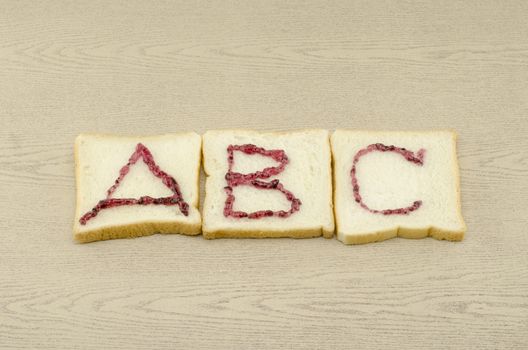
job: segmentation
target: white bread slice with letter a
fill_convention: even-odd
[[[461,213],[459,175],[456,151],[456,134],[449,131],[427,132],[381,132],[337,130],[332,134],[331,141],[334,165],[334,176],[335,186],[334,199],[337,233],[338,239],[347,244],[358,244],[385,240],[393,237],[420,238],[429,236],[439,239],[457,241],[462,239],[466,228]]]
[[[150,235],[156,233],[179,233],[191,235],[200,234],[201,216],[198,210],[199,190],[199,170],[201,159],[201,137],[195,133],[181,133],[147,137],[129,137],[102,135],[81,134],[76,138],[75,145],[76,178],[77,188],[77,205],[74,224],[74,238],[79,242],[83,242]]]
[[[332,237],[334,230],[332,203],[331,160],[329,141],[329,134],[327,130],[307,130],[291,132],[260,132],[244,130],[219,130],[206,132],[203,137],[204,170],[207,176],[206,183],[206,193],[203,211],[204,218],[202,230],[204,238],[208,239],[224,237],[249,237],[253,238],[276,237],[290,237],[297,238],[321,236]]]

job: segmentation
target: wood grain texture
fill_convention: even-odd
[[[190,349],[302,348],[307,349],[528,349],[528,180],[528,3],[524,1],[140,1],[0,1],[0,192],[0,349]],[[79,245],[71,242],[74,207],[73,139],[80,132],[150,134],[186,130],[202,131],[219,128],[244,127],[263,130],[305,128],[421,129],[452,128],[458,132],[464,218],[469,230],[461,243],[398,239],[362,246],[345,246],[333,239],[217,240],[171,235]]]

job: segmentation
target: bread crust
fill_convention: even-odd
[[[249,230],[239,229],[217,230],[203,230],[203,236],[205,239],[228,238],[311,238],[323,236],[324,238],[331,238],[334,232],[332,229],[331,236],[327,237],[328,233],[322,228],[315,228],[313,229],[278,230]]]
[[[333,195],[334,191],[333,176],[333,163],[332,150],[330,142],[330,135],[329,133],[327,140],[328,149],[330,154],[329,153],[328,175],[330,190],[330,198],[328,198],[330,205],[329,209],[330,211],[330,215],[332,219],[332,223],[331,227],[326,227],[322,228],[322,233],[323,237],[329,239],[334,236],[336,219],[334,213],[334,204]]]
[[[330,137],[331,141],[337,131],[371,132],[374,133],[405,133],[422,134],[444,132],[450,133],[453,146],[454,167],[453,171],[455,175],[456,187],[457,214],[462,225],[462,230],[451,231],[432,226],[420,228],[409,228],[397,226],[383,231],[366,232],[352,235],[340,231],[339,224],[339,217],[337,208],[335,174],[332,178],[334,179],[333,194],[335,223],[336,223],[337,238],[345,244],[350,245],[363,244],[382,241],[392,238],[397,237],[412,239],[417,239],[431,237],[438,240],[459,241],[463,240],[467,227],[462,216],[461,202],[460,177],[456,147],[457,134],[455,130],[450,129],[419,131],[380,131],[349,129],[336,129]],[[331,142],[333,169],[335,169],[335,162],[333,142]]]
[[[338,233],[338,239],[342,241],[344,244],[353,245],[370,243],[382,241],[397,237],[412,239],[419,239],[429,237],[434,238],[438,240],[459,241],[463,240],[465,231],[449,231],[435,227],[417,228],[398,227],[382,231],[368,232],[351,236]]]
[[[109,226],[91,230],[78,231],[77,219],[81,216],[79,204],[81,193],[79,188],[80,178],[79,145],[79,141],[82,137],[89,136],[101,137],[106,139],[111,138],[134,140],[140,138],[144,140],[155,139],[167,136],[184,136],[195,135],[200,137],[200,159],[197,164],[198,175],[200,169],[202,149],[202,136],[194,132],[183,132],[181,133],[169,133],[158,135],[136,136],[126,136],[98,133],[83,133],[78,135],[75,140],[74,147],[75,176],[76,182],[76,202],[75,219],[73,226],[74,240],[79,243],[85,243],[104,240],[123,238],[131,238],[143,236],[147,236],[159,233],[163,234],[178,233],[186,235],[197,235],[201,233],[201,226],[202,216],[198,209],[199,201],[199,192],[200,176],[198,176],[195,184],[195,188],[197,195],[195,200],[189,203],[192,206],[199,212],[199,223],[189,223],[176,220],[172,221],[143,221],[131,224]]]
[[[92,230],[74,233],[74,239],[80,243],[85,243],[104,240],[123,238],[130,238],[153,235],[157,233],[164,234],[169,234],[178,233],[186,235],[196,235],[200,234],[201,228],[201,223],[167,222],[146,221],[133,224],[110,226]]]

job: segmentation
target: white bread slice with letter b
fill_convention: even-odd
[[[156,233],[179,233],[191,235],[200,234],[201,216],[198,210],[199,190],[199,170],[201,159],[201,137],[195,133],[182,133],[147,137],[128,137],[92,134],[82,134],[77,137],[75,143],[75,152],[77,195],[77,205],[74,224],[74,238],[79,242],[89,242],[117,238],[124,238],[150,235]]]
[[[202,229],[204,238],[208,239],[224,237],[249,237],[253,238],[276,237],[290,237],[297,238],[322,236],[333,237],[334,227],[332,201],[331,160],[328,130],[308,130],[289,132],[260,132],[244,130],[218,130],[206,132],[203,137],[204,168],[206,175],[206,193],[203,211],[204,220]]]
[[[337,233],[337,238],[346,244],[358,244],[385,240],[393,237],[420,238],[430,236],[435,238],[455,241],[462,240],[466,229],[461,213],[459,174],[456,150],[456,134],[450,131],[416,132],[382,132],[338,130],[333,133],[331,140],[334,165],[334,199]]]

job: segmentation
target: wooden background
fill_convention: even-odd
[[[0,1],[0,328],[0,348],[79,349],[248,349],[252,348],[359,349],[528,349],[528,19],[527,1],[142,1]],[[331,128],[414,129],[453,128],[458,131],[464,217],[469,229],[463,243],[398,239],[361,246],[345,246],[336,240],[211,240],[175,235],[74,245],[71,231],[74,209],[73,139],[80,132],[144,134],[236,127],[268,130],[312,127]]]

